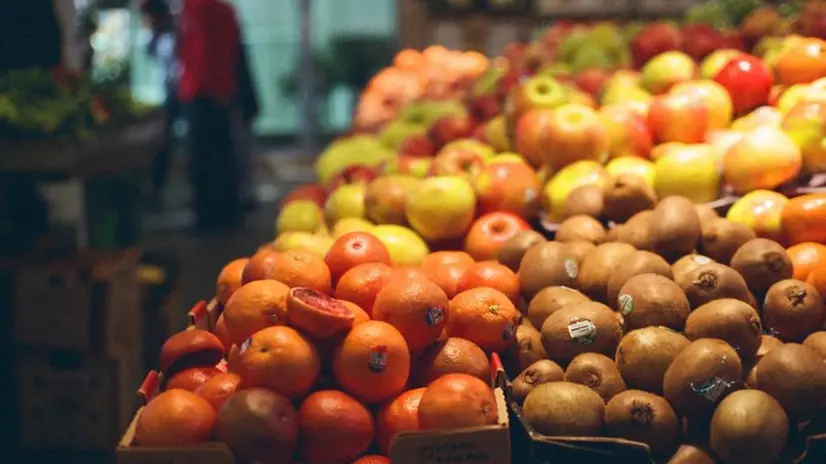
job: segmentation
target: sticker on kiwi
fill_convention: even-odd
[[[581,344],[592,344],[596,336],[596,326],[592,321],[585,319],[579,319],[571,322],[567,328],[571,339]]]
[[[711,259],[705,256],[701,255],[694,255],[693,260],[696,264],[703,265],[711,263],[712,261]]]
[[[243,355],[247,349],[251,346],[252,341],[252,337],[249,337],[241,344],[238,355]]]
[[[386,368],[388,360],[387,347],[383,345],[379,345],[381,346],[376,347],[370,351],[368,359],[368,366],[371,371],[378,373],[382,372]]]
[[[724,379],[716,376],[705,380],[704,382],[698,384],[692,383],[691,386],[692,390],[699,394],[713,403],[716,403],[723,396],[726,391],[732,384]]]
[[[515,337],[516,331],[516,327],[513,323],[509,322],[505,327],[502,333],[502,339],[506,341],[511,339]]]
[[[569,258],[564,261],[564,268],[567,275],[572,279],[576,279],[578,272],[578,267],[577,262],[573,259]]]
[[[439,307],[432,307],[427,311],[426,316],[426,320],[427,324],[433,326],[442,323],[444,320],[444,310]]]
[[[633,311],[633,297],[628,294],[623,294],[618,297],[617,302],[618,308],[622,315],[626,315]]]

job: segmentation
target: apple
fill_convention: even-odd
[[[667,51],[680,49],[683,40],[682,35],[678,29],[670,24],[660,23],[655,23],[645,27],[633,36],[630,44],[634,66],[640,68],[653,57]]]
[[[782,21],[782,19],[773,6],[765,6],[756,9],[747,15],[743,20],[740,29],[746,42],[752,44],[756,44],[762,37],[773,35]]]
[[[721,129],[728,128],[732,121],[733,106],[731,98],[725,88],[713,80],[703,79],[705,80],[692,80],[678,84],[671,89],[671,93],[675,94],[679,94],[683,93],[695,95],[704,101],[708,111],[709,125],[709,129]]]
[[[452,151],[465,151],[477,154],[484,160],[491,158],[496,153],[492,147],[478,140],[467,138],[452,141],[442,147],[437,153],[437,155]]]
[[[781,127],[791,138],[800,149],[803,160],[803,167],[805,171],[811,174],[826,172],[826,104],[818,102],[811,102],[803,101],[794,106],[785,116]]]
[[[800,13],[799,18],[799,32],[803,35],[809,37],[814,37],[826,39],[826,3],[816,1],[806,2]]]
[[[627,105],[611,105],[600,108],[599,114],[608,134],[609,144],[608,154],[610,158],[633,156],[647,158],[653,145],[653,138],[647,123],[647,118],[631,106]]]
[[[409,174],[421,178],[427,175],[433,162],[433,158],[420,156],[400,155],[390,160],[384,165],[384,174]]]
[[[697,143],[704,141],[706,132],[710,127],[710,121],[708,109],[702,98],[693,94],[679,93],[673,94],[669,93],[655,98],[651,105],[648,115],[648,123],[656,142],[670,142]]]
[[[470,137],[475,127],[475,124],[470,116],[465,113],[460,115],[451,115],[445,116],[437,120],[429,127],[427,135],[429,140],[434,147],[439,148],[452,141]]]
[[[640,82],[643,88],[649,92],[656,95],[665,93],[675,84],[693,79],[696,73],[696,65],[693,59],[684,53],[677,51],[668,51],[656,56],[646,63],[641,72],[641,78]]]
[[[685,39],[682,44],[682,50],[693,59],[697,61],[702,60],[712,53],[727,46],[727,40],[725,36],[716,29],[708,25],[699,23],[684,25],[681,29],[681,34]]]
[[[522,155],[533,165],[537,167],[541,166],[545,163],[544,152],[545,138],[553,120],[553,110],[545,109],[535,109],[529,111],[521,116],[516,122],[514,133],[514,145],[516,152]]]
[[[643,158],[635,156],[621,156],[613,159],[606,164],[605,169],[611,176],[616,177],[622,174],[632,174],[643,178],[650,186],[654,187],[655,171],[655,166],[653,162]]]
[[[767,65],[760,59],[746,54],[741,54],[729,60],[713,78],[727,90],[732,99],[734,113],[740,115],[766,104],[774,82],[771,72]]]
[[[422,238],[415,232],[409,228],[397,225],[377,225],[370,230],[370,233],[380,240],[388,250],[393,264],[397,267],[420,266],[424,259],[430,252],[429,248]]]
[[[710,144],[717,152],[720,156],[721,161],[722,163],[722,155],[728,152],[729,149],[741,139],[743,138],[744,132],[726,129],[722,129],[720,130],[713,130],[708,132],[706,136],[706,143]]]
[[[436,176],[422,179],[418,186],[409,193],[406,208],[406,215],[408,222],[426,241],[433,242],[452,239],[457,239],[465,235],[473,221],[476,202],[476,195],[470,182],[462,176]]]
[[[315,183],[309,183],[297,187],[289,192],[279,203],[279,208],[283,209],[289,202],[300,200],[309,200],[317,204],[322,209],[327,197],[327,190],[321,184]]]
[[[494,164],[513,163],[528,164],[524,157],[516,153],[507,151],[498,154],[486,161],[486,164]]]
[[[306,199],[300,199],[290,202],[281,209],[276,220],[276,235],[286,232],[306,232],[315,233],[321,230],[324,225],[324,216],[323,209],[314,202]]]
[[[497,211],[482,215],[472,224],[465,239],[464,250],[477,261],[496,260],[500,250],[507,241],[519,233],[530,229],[530,225],[518,216],[507,212]]]
[[[327,252],[333,244],[334,238],[332,237],[314,234],[306,232],[286,232],[277,236],[272,245],[273,250],[281,252],[299,249],[310,252],[323,260]]]
[[[348,233],[355,232],[369,232],[376,226],[366,219],[354,217],[350,217],[348,218],[344,218],[338,221],[331,229],[330,234],[333,239],[337,239]]]
[[[511,147],[511,144],[508,133],[507,121],[503,115],[497,115],[481,125],[482,131],[482,135],[481,140],[492,148],[495,152],[502,152],[509,151]]]
[[[552,112],[549,124],[545,131],[545,135],[541,148],[541,153],[547,165],[552,169],[557,170],[571,163],[583,160],[604,161],[609,147],[608,135],[606,129],[595,110],[583,105],[570,103],[559,107]]]
[[[772,127],[779,128],[782,123],[783,115],[777,108],[766,106],[762,106],[749,113],[733,121],[731,125],[732,130],[743,132],[748,132],[759,127]]]
[[[545,211],[548,221],[561,221],[564,203],[571,191],[578,187],[586,185],[596,185],[603,188],[608,175],[602,164],[594,161],[580,161],[571,164],[556,172],[546,184],[542,191],[541,204]]]
[[[349,217],[364,218],[365,216],[364,198],[367,185],[359,183],[360,184],[344,184],[332,191],[325,204],[324,215],[327,222],[330,226],[334,226],[339,220]]]
[[[581,89],[594,97],[598,97],[610,74],[606,70],[599,68],[589,68],[579,72],[574,79],[574,83]]]
[[[742,139],[732,146],[725,155],[723,161],[723,170],[726,182],[738,193],[745,193],[760,189],[773,189],[795,178],[800,172],[802,164],[801,152],[790,136],[779,128],[764,126],[745,133]]]
[[[418,185],[419,179],[411,175],[391,175],[378,177],[368,185],[364,196],[366,217],[378,224],[405,224],[405,206],[408,193]]]
[[[523,162],[497,162],[486,165],[474,181],[474,185],[478,199],[479,213],[486,213],[496,211],[503,211],[510,212],[525,218],[534,217],[538,209],[538,200],[541,187],[536,172],[527,164]]]
[[[417,156],[433,156],[436,150],[433,145],[425,134],[412,134],[403,139],[398,148],[398,154]]]
[[[536,108],[552,109],[558,107],[566,101],[566,95],[562,86],[554,79],[549,76],[537,75],[526,80],[515,88],[512,95],[513,117],[517,118],[528,111]]]
[[[427,175],[460,175],[472,180],[482,169],[485,164],[485,159],[476,152],[468,150],[456,150],[442,151],[434,158]]]
[[[806,84],[826,76],[826,41],[816,38],[794,37],[787,37],[779,56],[773,66],[778,82],[785,85]]]
[[[367,184],[378,176],[378,170],[371,166],[360,164],[355,164],[347,167],[335,175],[327,182],[326,187],[328,191],[332,191],[343,185],[352,184]]]
[[[501,111],[501,103],[497,92],[492,92],[484,95],[473,97],[470,102],[470,112],[478,121],[487,121],[497,116]]]
[[[743,53],[739,50],[728,48],[724,48],[713,52],[703,59],[700,65],[700,76],[704,79],[713,79],[716,74],[733,58]]]
[[[752,229],[758,237],[779,241],[782,239],[782,211],[789,199],[780,193],[768,190],[755,190],[737,199],[726,214],[726,220],[746,225]]]
[[[719,153],[711,145],[703,144],[686,145],[682,144],[675,144],[670,146],[654,161],[654,188],[659,198],[675,195],[684,196],[696,203],[710,202],[718,198],[721,185],[721,177],[719,169]]]
[[[811,86],[806,84],[795,84],[786,88],[781,92],[774,105],[781,113],[785,114],[800,102],[807,98],[807,96],[811,89]]]

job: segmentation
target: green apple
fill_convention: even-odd
[[[409,223],[426,241],[433,242],[464,237],[473,220],[476,202],[476,197],[473,187],[469,181],[460,176],[436,176],[423,179],[416,188],[411,191],[408,197],[406,207],[406,216]]]
[[[557,81],[551,77],[547,76],[537,75],[528,79],[517,87],[512,95],[513,113],[516,118],[521,115],[532,109],[552,109],[561,105],[566,102],[566,94],[562,85]]]

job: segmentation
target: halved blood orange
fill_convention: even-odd
[[[326,338],[341,332],[345,332],[353,327],[355,316],[351,310],[340,301],[315,289],[304,287],[297,287],[290,290],[287,297],[287,318],[290,325],[316,338]]]

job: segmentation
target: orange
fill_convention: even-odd
[[[250,258],[241,258],[232,261],[225,266],[218,275],[216,287],[216,296],[220,303],[226,304],[232,293],[242,286],[242,278],[244,270]]]
[[[195,367],[179,371],[175,374],[166,380],[165,389],[181,389],[189,391],[194,391],[215,376],[221,373],[216,367]]]
[[[337,282],[347,271],[360,264],[369,263],[381,263],[389,266],[391,262],[389,251],[381,241],[373,235],[366,232],[357,231],[345,234],[336,240],[328,251],[324,260],[330,271],[333,282]]]
[[[349,270],[339,279],[335,289],[334,295],[338,299],[349,301],[356,304],[369,314],[372,314],[373,306],[376,296],[379,292],[390,280],[394,272],[393,268],[385,264],[379,263],[367,263],[357,265]]]
[[[826,246],[812,242],[803,242],[788,248],[787,252],[793,264],[794,268],[793,278],[798,280],[805,281],[821,259],[826,258]]]
[[[419,267],[404,266],[406,267],[400,267],[393,270],[392,278],[402,277],[409,278],[426,278],[423,270]]]
[[[253,281],[266,279],[268,273],[273,266],[275,261],[280,253],[265,245],[258,249],[252,256],[247,263],[242,273],[242,285]]]
[[[346,306],[354,315],[353,326],[355,326],[368,321],[371,320],[369,314],[356,304],[352,302],[344,300],[337,300]]]
[[[275,280],[260,280],[248,283],[237,290],[229,299],[222,314],[223,320],[229,335],[230,343],[240,345],[251,335],[267,327],[286,324],[287,309],[286,304],[287,295],[290,289],[287,285]]]
[[[301,405],[298,411],[299,434],[300,438],[299,447],[303,461],[307,464],[350,463],[365,453],[371,444],[374,434],[374,420],[369,410],[352,397],[342,392],[333,390],[317,391],[307,397]]]
[[[822,299],[826,302],[826,258],[825,258],[820,260],[820,261],[809,275],[806,281],[808,283],[815,287]]]
[[[437,340],[448,320],[449,301],[445,293],[439,286],[427,279],[414,279],[400,278],[391,280],[379,293],[374,304],[373,315],[374,319],[387,322],[395,327],[404,337],[411,351],[418,352]]]
[[[425,277],[437,284],[444,291],[448,298],[452,298],[457,293],[456,289],[459,281],[465,273],[475,262],[469,254],[461,251],[438,251],[426,256],[421,266]]]
[[[410,352],[402,334],[390,324],[379,321],[369,321],[353,327],[333,355],[332,367],[333,375],[340,386],[347,392],[367,403],[379,403],[401,392],[406,384],[410,373]]]
[[[290,289],[287,298],[287,317],[290,325],[313,337],[317,340],[324,340],[338,333],[346,332],[353,326],[355,315],[339,300],[334,299],[328,295],[311,288],[299,287]]]
[[[392,440],[398,433],[419,430],[418,417],[418,410],[419,402],[426,388],[417,388],[403,393],[383,405],[379,410],[376,416],[376,446],[381,453],[388,454]]]
[[[498,416],[498,412],[494,395],[489,385],[485,382],[475,377],[464,374],[448,374],[436,380],[427,387],[419,403],[418,414],[419,425],[422,430],[435,429],[451,429],[482,426],[496,424]]]
[[[241,380],[240,376],[234,373],[219,373],[195,390],[195,393],[207,400],[212,405],[217,413],[225,400],[237,390]]]
[[[225,349],[223,344],[217,336],[202,328],[182,331],[173,335],[162,345],[160,356],[160,368],[165,375],[170,376],[175,372],[191,367],[213,367],[223,358]]]
[[[817,243],[826,244],[826,193],[813,193],[791,198],[783,207],[782,212],[781,225],[785,239],[789,245],[810,241]]]
[[[518,311],[510,299],[501,291],[488,287],[480,287],[473,289],[467,290],[457,295],[450,303],[450,316],[447,327],[447,334],[451,337],[458,337],[467,339],[475,343],[485,350],[496,352],[503,351],[515,342],[515,335],[518,318]]]
[[[222,313],[218,318],[216,322],[214,331],[214,335],[220,340],[224,347],[224,351],[225,355],[228,352],[232,345],[231,339],[229,331],[226,326],[225,319]]]
[[[415,71],[421,67],[424,60],[421,53],[417,50],[411,49],[401,49],[395,56],[393,60],[394,66]]]
[[[391,464],[391,461],[389,457],[378,455],[366,455],[353,462],[353,464]]]
[[[517,215],[502,211],[494,211],[483,215],[474,221],[467,234],[464,248],[470,256],[477,260],[493,260],[497,258],[500,250],[508,240],[523,231],[530,230],[530,225]]]
[[[292,398],[302,397],[309,393],[319,377],[320,369],[320,358],[316,349],[307,338],[292,328],[284,326],[273,326],[257,332],[241,345],[238,350],[229,356],[229,370],[240,375],[242,388],[263,387]]]
[[[454,337],[450,337],[427,347],[424,351],[416,360],[412,369],[412,374],[415,384],[425,386],[446,374],[453,373],[462,373],[471,375],[485,381],[490,380],[490,365],[486,353],[477,345],[466,339]]]
[[[274,260],[273,265],[267,273],[266,278],[282,282],[290,287],[308,287],[327,294],[331,294],[331,277],[330,270],[322,259],[311,252],[298,249],[278,253]]]
[[[515,304],[519,301],[520,295],[520,286],[518,277],[516,273],[506,266],[496,261],[483,261],[474,264],[465,273],[457,286],[457,294],[466,290],[481,287],[490,287],[498,290],[503,293]]]
[[[135,432],[135,443],[144,446],[179,446],[207,441],[209,439],[216,420],[216,414],[209,402],[194,393],[185,390],[173,389],[162,393],[151,400],[141,411],[138,417]]]

